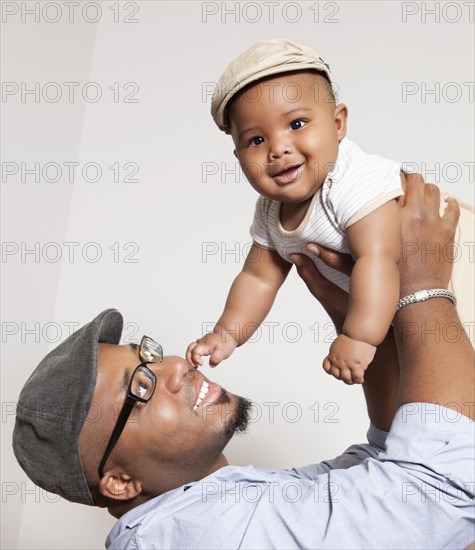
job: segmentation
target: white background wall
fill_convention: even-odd
[[[2,548],[100,548],[113,521],[106,512],[64,502],[34,487],[16,463],[11,448],[15,403],[23,384],[41,358],[71,331],[108,307],[117,307],[126,318],[125,342],[137,341],[144,332],[160,340],[168,353],[184,353],[187,344],[219,316],[228,289],[245,256],[256,195],[237,169],[230,138],[219,132],[211,121],[209,83],[215,83],[228,62],[258,39],[282,37],[300,40],[316,47],[331,66],[343,100],[350,107],[349,136],[367,150],[413,165],[452,193],[473,203],[474,67],[473,2],[430,2],[422,3],[393,1],[263,2],[78,2],[2,2],[2,171],[2,356],[1,360],[2,424]],[[327,318],[292,272],[258,338],[235,353],[227,363],[207,374],[229,389],[255,399],[259,413],[248,435],[231,442],[227,452],[232,463],[286,467],[321,460],[364,438],[367,425],[361,387],[348,387],[325,375],[320,365],[332,334]],[[65,163],[80,163],[71,182]],[[62,177],[54,184],[55,162],[62,168]],[[119,182],[114,182],[111,166],[120,165]],[[136,182],[123,181],[136,165]],[[21,170],[33,168],[39,162],[39,177]],[[94,164],[101,166],[102,174],[95,183]],[[83,99],[93,99],[97,89],[103,94],[96,103]],[[36,87],[40,96],[21,93]]]

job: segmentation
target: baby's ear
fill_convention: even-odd
[[[347,125],[348,109],[346,105],[341,103],[335,106],[334,116],[337,133],[337,137],[339,142],[346,136],[347,129]]]

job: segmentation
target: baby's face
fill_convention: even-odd
[[[325,178],[336,162],[339,142],[346,135],[346,105],[335,105],[325,79],[315,73],[303,71],[279,75],[259,82],[242,93],[230,106],[229,113],[231,132],[235,146],[235,153],[249,182],[262,196],[287,203],[299,203],[310,199],[322,184]]]

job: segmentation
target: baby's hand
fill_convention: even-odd
[[[323,367],[325,371],[348,384],[358,383],[360,384],[364,382],[364,372],[373,359],[376,351],[376,347],[364,342],[353,339],[341,333],[332,344],[328,355],[323,362]]]
[[[228,358],[233,352],[237,346],[237,342],[232,335],[224,333],[220,334],[212,332],[205,335],[205,336],[190,344],[187,349],[186,356],[187,361],[195,367],[201,366],[203,365],[202,356],[206,356],[210,355],[209,365],[212,367],[216,366],[223,360]]]

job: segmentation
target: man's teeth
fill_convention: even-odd
[[[193,408],[195,411],[201,403],[208,392],[209,390],[209,386],[208,382],[204,381],[203,380],[203,384],[200,390],[199,396]]]

